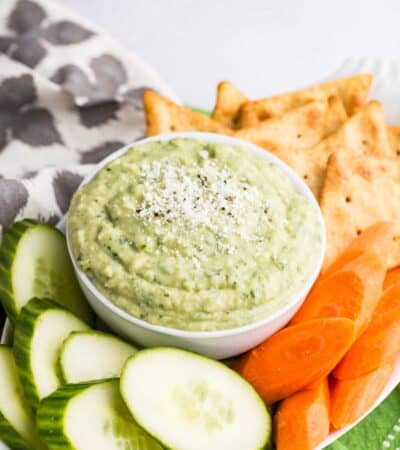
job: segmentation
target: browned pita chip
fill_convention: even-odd
[[[391,145],[393,151],[396,156],[400,156],[400,126],[389,126],[388,128],[388,132]]]
[[[372,155],[386,157],[392,157],[393,153],[389,140],[382,105],[378,102],[372,101],[359,112],[351,117],[344,123],[342,127],[315,146],[306,151],[297,151],[279,152],[278,156],[290,165],[307,183],[317,198],[319,197],[324,180],[327,162],[330,155],[334,152],[342,149],[350,153]]]
[[[351,115],[364,105],[367,99],[369,89],[372,82],[372,76],[369,74],[362,74],[354,77],[332,81],[297,91],[278,95],[254,101],[246,102],[242,107],[239,116],[239,127],[253,126],[263,120],[273,117],[281,115],[289,110],[315,100],[321,100],[333,95],[339,95],[342,99],[347,113]]]
[[[395,223],[398,230],[390,257],[390,267],[400,265],[400,161],[395,158],[378,158],[371,156],[363,156],[341,151],[331,155],[328,163],[326,177],[321,197],[321,207],[325,220],[327,231],[327,250],[324,267],[328,267],[335,259],[361,231],[379,221],[391,221]]]
[[[242,104],[248,100],[247,98],[238,88],[228,81],[223,81],[218,84],[216,103],[212,114],[212,118],[223,125],[229,128],[235,128],[238,113]]]
[[[144,91],[144,106],[146,114],[147,130],[147,136],[159,135],[172,132],[189,131],[200,131],[224,134],[230,134],[230,130],[212,119],[202,114],[180,105],[178,105],[152,91]]]
[[[280,116],[261,122],[257,126],[241,129],[236,131],[235,136],[255,143],[279,155],[297,150],[303,151],[313,146],[322,140],[326,136],[330,134],[343,124],[347,117],[340,97],[336,96],[326,99],[312,102],[294,109]]]

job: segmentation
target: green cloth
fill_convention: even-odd
[[[204,109],[194,108],[196,107],[191,107],[189,108],[195,111],[203,114],[207,116],[211,116],[211,112],[203,110]]]
[[[391,395],[376,409],[370,414],[359,424],[334,443],[326,448],[330,450],[400,450],[400,384]],[[195,108],[191,108],[206,115],[210,115],[210,112]]]

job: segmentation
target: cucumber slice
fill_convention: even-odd
[[[65,306],[90,324],[93,319],[93,314],[78,284],[69,256],[64,235],[57,228],[31,220],[24,220],[15,224],[5,233],[0,250],[0,298],[10,320],[14,323],[23,305],[33,297],[48,297]]]
[[[161,446],[134,422],[119,393],[119,380],[104,380],[99,382],[84,384],[72,384],[63,386],[41,402],[37,412],[37,424],[40,436],[48,446],[50,450],[149,450],[162,450]]]
[[[18,369],[27,400],[35,411],[39,400],[56,390],[61,383],[57,370],[58,352],[63,342],[72,331],[88,330],[88,325],[68,311],[49,299],[35,299],[29,301],[22,309],[15,326],[14,343],[14,352]]]
[[[190,450],[256,450],[265,448],[270,438],[271,428],[271,421],[265,405],[253,388],[235,372],[221,363],[187,351],[170,348],[154,348],[140,351],[130,358],[124,367],[121,377],[121,393],[136,422],[168,448]]]
[[[23,391],[19,379],[11,347],[0,345],[0,382],[1,386],[0,391],[0,440],[10,447],[13,450],[20,450],[45,449],[45,446],[40,441],[36,430],[34,417],[23,396]]]
[[[128,358],[138,351],[136,348],[112,335],[96,331],[84,331],[80,332],[72,332],[64,342],[60,350],[59,357],[59,366],[61,375],[65,383],[77,383],[110,378],[119,377],[123,366]]]

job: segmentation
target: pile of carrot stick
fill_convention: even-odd
[[[327,437],[331,429],[338,429],[354,422],[369,410],[381,393],[391,376],[396,358],[400,351],[400,268],[387,270],[386,256],[394,238],[394,224],[381,222],[369,228],[356,238],[341,256],[319,277],[304,303],[289,325],[246,354],[234,364],[234,368],[252,384],[268,405],[279,402],[274,419],[274,438],[278,450],[311,450]]]

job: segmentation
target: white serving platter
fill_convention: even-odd
[[[374,84],[372,88],[371,98],[380,100],[383,104],[389,124],[400,124],[400,58],[382,58],[366,57],[364,58],[350,58],[329,78],[332,79],[340,78],[363,72],[370,72],[374,74]],[[367,412],[354,423],[337,431],[331,433],[323,443],[314,450],[321,450],[329,445],[342,436],[360,422],[387,398],[390,394],[400,383],[400,354],[397,359],[394,371],[385,388],[377,400]],[[12,339],[12,330],[7,320],[1,335],[1,343],[6,344],[10,344]],[[59,228],[64,231],[65,218],[59,223]],[[0,442],[0,450],[11,450],[9,449]]]
[[[330,433],[329,437],[315,450],[321,450],[339,438],[356,425],[379,405],[396,387],[400,382],[400,354],[399,356],[393,374],[380,396],[370,409],[356,422],[337,431]],[[1,336],[1,343],[6,344],[11,344],[12,340],[12,329],[9,322],[7,320]],[[66,217],[64,217],[58,225],[58,228],[65,233],[65,221]],[[10,449],[0,442],[0,450],[10,450]]]

